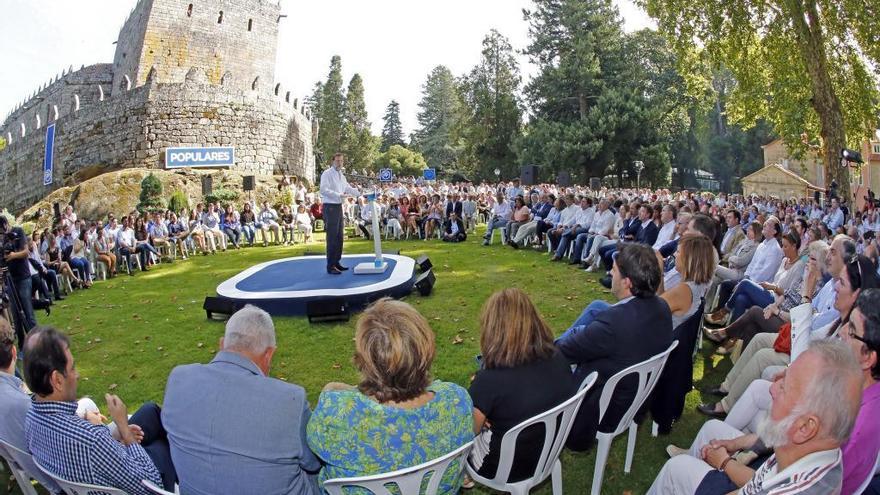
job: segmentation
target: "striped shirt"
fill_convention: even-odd
[[[740,495],[787,495],[794,494],[827,495],[840,493],[843,473],[840,449],[813,452],[798,460],[780,472],[775,455],[770,457],[755,473],[753,477],[740,491]]]
[[[77,402],[33,401],[26,418],[25,431],[28,447],[37,463],[59,477],[69,481],[118,488],[132,495],[150,495],[140,482],[145,478],[162,487],[162,480],[155,466],[143,448],[137,443],[126,446],[112,437],[109,429],[102,425],[94,425],[76,415]]]

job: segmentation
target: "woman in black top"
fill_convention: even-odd
[[[480,345],[482,353],[482,369],[478,371],[469,389],[473,401],[476,439],[470,458],[471,465],[484,477],[494,478],[498,467],[501,440],[505,433],[523,421],[553,408],[571,397],[576,388],[568,362],[556,348],[551,331],[525,292],[515,288],[507,288],[492,295],[482,308]],[[533,477],[546,433],[543,424],[530,426],[519,434],[516,445],[516,455],[507,482],[516,482]]]

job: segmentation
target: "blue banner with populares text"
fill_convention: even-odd
[[[234,147],[177,147],[166,149],[165,158],[165,169],[171,169],[189,167],[230,167],[234,165]]]
[[[54,155],[55,123],[47,126],[43,170],[43,182],[44,186],[52,185],[53,179]]]

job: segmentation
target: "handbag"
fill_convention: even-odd
[[[774,350],[779,353],[790,354],[791,350],[791,323],[786,321],[780,328],[776,339],[773,345]]]

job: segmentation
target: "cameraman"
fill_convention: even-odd
[[[36,322],[32,302],[32,289],[31,276],[28,258],[28,246],[27,237],[20,227],[11,227],[8,220],[5,216],[0,215],[0,235],[3,239],[3,255],[13,286],[8,288],[16,292],[8,297],[14,303],[11,309],[18,322],[17,334],[21,342],[26,333],[36,326]],[[25,321],[21,321],[22,313]],[[21,307],[17,307],[19,303]]]

